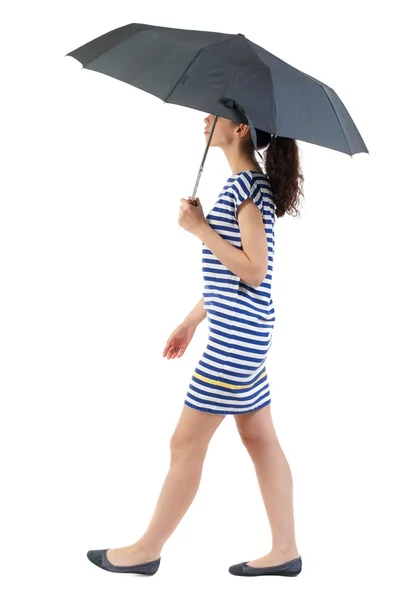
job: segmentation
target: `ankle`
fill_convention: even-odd
[[[133,549],[149,555],[156,555],[160,556],[162,549],[162,545],[157,545],[150,540],[148,540],[145,538],[141,538],[132,545]]]
[[[300,553],[299,553],[296,545],[283,546],[277,545],[273,545],[272,547],[271,554],[282,556],[300,556]]]

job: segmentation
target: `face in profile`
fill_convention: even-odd
[[[229,119],[219,116],[217,120],[212,138],[210,142],[210,146],[223,148],[233,143],[234,139],[238,137],[235,132],[239,126],[235,124]],[[214,119],[214,115],[210,114],[204,119],[205,127],[205,131],[204,133],[206,142],[208,141]]]

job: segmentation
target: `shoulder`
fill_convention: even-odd
[[[254,183],[254,179],[252,173],[249,171],[244,171],[239,173],[232,175],[228,178],[228,184],[231,190],[237,194],[241,192],[246,192],[250,190]]]
[[[228,179],[228,183],[235,186],[242,185],[255,186],[261,185],[265,185],[270,186],[270,182],[268,177],[265,173],[251,170],[246,170],[248,171],[243,171],[229,177]]]
[[[251,171],[247,170],[248,171],[243,171],[230,176],[228,180],[229,180],[229,182],[237,184],[238,183],[243,182],[251,184],[253,181],[253,174]]]
[[[255,187],[259,190],[272,192],[272,188],[270,180],[268,176],[264,173],[261,173],[256,172],[252,173],[252,179],[254,186]]]

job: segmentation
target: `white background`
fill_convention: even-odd
[[[0,294],[2,488],[1,529],[2,587],[8,588],[6,598],[184,598],[229,597],[337,599],[386,594],[392,599],[402,597],[402,441],[403,291],[402,92],[398,92],[403,48],[397,3],[339,2],[240,2],[103,2],[77,1],[63,2],[5,2],[1,10],[1,143]],[[204,148],[204,113],[168,104],[131,86],[85,69],[67,53],[99,35],[130,22],[245,34],[251,40],[334,89],[348,109],[370,152],[351,156],[299,141],[305,180],[301,219],[287,216],[277,221],[273,296],[277,319],[267,367],[271,385],[273,419],[294,478],[296,533],[304,569],[298,578],[237,578],[227,572],[229,564],[256,559],[270,551],[270,531],[252,464],[238,437],[233,417],[226,418],[211,441],[197,498],[164,549],[159,573],[151,578],[118,575],[99,570],[86,559],[87,549],[125,546],[137,540],[147,527],[169,464],[169,440],[180,415],[191,374],[207,342],[207,321],[202,323],[183,358],[169,361],[161,356],[167,338],[202,296],[201,241],[177,225],[180,198],[192,194]],[[210,149],[197,193],[207,214],[231,171],[220,148]]]

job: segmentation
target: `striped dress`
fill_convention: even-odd
[[[273,266],[275,209],[269,180],[260,172],[248,170],[233,175],[228,178],[213,208],[206,216],[209,225],[223,238],[238,248],[242,248],[239,226],[236,214],[237,207],[250,196],[263,215],[268,247],[268,266],[266,278],[258,287],[251,286],[224,266],[202,242],[202,264],[204,308],[207,312],[209,335],[207,345],[194,371],[186,395],[185,404],[195,409],[206,412],[233,415],[250,412],[262,408],[271,402],[270,392],[265,363],[272,340],[272,333],[275,321],[275,311],[271,296],[271,285]]]

